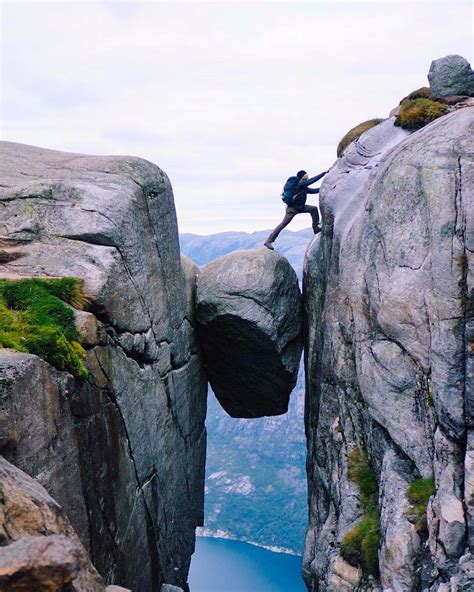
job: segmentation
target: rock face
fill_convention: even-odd
[[[296,382],[302,347],[301,331],[302,327],[301,296],[296,275],[285,258],[266,249],[254,249],[231,253],[205,266],[197,280],[197,318],[200,342],[203,348],[209,381],[220,403],[232,417],[248,418],[283,414],[287,411],[289,396]]]
[[[474,586],[473,561],[466,549],[474,550],[473,458],[474,398],[472,394],[473,354],[472,281],[474,170],[474,108],[465,108],[441,118],[411,135],[393,126],[393,117],[369,131],[349,147],[327,176],[320,192],[324,226],[321,238],[317,237],[307,251],[304,281],[306,343],[308,471],[310,514],[304,557],[304,576],[310,591],[365,590],[377,584],[378,574],[341,568],[341,542],[364,517],[364,499],[351,467],[351,451],[365,451],[378,488],[376,513],[379,523],[375,552],[382,589],[394,591],[433,590],[471,590]],[[416,523],[413,506],[407,496],[408,488],[417,480],[434,477],[435,493],[420,509],[428,524]]]
[[[438,97],[442,97],[450,95],[463,95],[474,96],[474,73],[468,61],[460,55],[449,55],[448,56],[435,60],[431,64],[428,77],[433,96]]]
[[[88,381],[82,382],[31,355],[0,351],[0,443],[3,456],[40,482],[61,504],[104,579],[137,590],[158,591],[164,582],[185,588],[196,526],[202,523],[205,450],[206,383],[193,329],[190,300],[193,296],[194,270],[187,264],[185,273],[180,262],[176,218],[170,184],[165,174],[153,164],[132,157],[95,157],[57,152],[5,142],[0,144],[1,258],[1,277],[39,276],[44,277],[72,276],[83,278],[89,300],[88,313],[76,315],[87,352]]]
[[[0,563],[0,589],[5,592],[25,590],[40,590],[55,592],[66,589],[77,592],[104,592],[105,585],[90,561],[85,550],[60,507],[39,483],[0,457],[0,538],[1,542]]]

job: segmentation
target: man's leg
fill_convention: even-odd
[[[312,224],[313,232],[316,234],[321,231],[321,229],[319,225],[319,212],[317,207],[315,206],[305,205],[303,209],[301,211],[305,213],[310,213],[310,214],[312,218]]]
[[[273,231],[266,240],[264,244],[267,248],[273,249],[272,244],[276,239],[280,232],[290,223],[293,218],[298,212],[287,206],[285,215],[282,221]]]

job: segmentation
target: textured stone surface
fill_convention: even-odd
[[[180,263],[177,228],[172,191],[166,175],[155,165],[133,157],[95,157],[51,151],[2,141],[0,145],[0,221],[1,277],[42,276],[76,276],[82,278],[90,301],[87,312],[96,318],[79,314],[87,351],[88,380],[82,384],[32,356],[0,352],[1,385],[0,432],[3,454],[40,481],[58,498],[90,553],[94,563],[108,583],[116,582],[134,589],[159,590],[163,580],[186,588],[187,571],[194,546],[194,528],[202,522],[204,477],[206,385],[186,294],[193,292]]]
[[[101,578],[91,563],[86,552],[58,503],[54,500],[40,484],[0,456],[0,589],[4,592],[11,592],[23,590],[41,590],[54,592],[66,589],[79,592],[102,592],[105,588]]]
[[[360,581],[361,574],[360,570],[352,566],[339,556],[334,556],[331,563],[330,576],[328,582],[329,588],[332,590],[336,590],[339,592],[352,592]]]
[[[468,435],[465,461],[464,474],[465,499],[466,509],[468,516],[468,543],[470,548],[474,550],[474,434],[471,430]]]
[[[83,550],[64,536],[39,536],[37,537],[24,537],[19,541],[3,548],[0,557],[0,589],[5,592],[13,592],[27,590],[40,590],[44,592],[60,592],[64,590],[71,590],[84,592],[104,590],[104,586],[99,584],[93,587],[85,586],[77,582],[78,577],[85,561]]]
[[[302,347],[301,330],[301,297],[296,274],[284,257],[265,248],[233,252],[205,266],[198,277],[197,286],[197,314],[200,342],[204,351],[209,381],[221,405],[232,417],[258,417],[286,413],[288,406],[289,396],[296,382]]]
[[[304,281],[306,340],[308,468],[310,515],[304,558],[304,576],[310,590],[331,591],[339,545],[345,533],[360,517],[358,486],[347,478],[348,452],[355,447],[366,450],[379,487],[380,534],[379,561],[382,588],[399,591],[434,590],[460,575],[459,560],[468,543],[466,527],[472,533],[472,442],[466,451],[467,426],[472,426],[469,379],[472,356],[471,322],[472,280],[474,169],[474,109],[467,107],[451,113],[411,135],[393,126],[393,117],[374,128],[349,147],[324,180],[320,193],[324,224],[322,236],[316,238],[307,251]],[[417,532],[411,522],[406,490],[413,479],[435,477],[436,491],[428,506],[428,531]],[[365,577],[361,590],[369,586]]]
[[[384,589],[391,588],[396,591],[415,590],[417,585],[416,570],[416,557],[420,550],[420,538],[415,527],[409,520],[410,506],[405,494],[410,483],[411,472],[409,464],[399,457],[393,449],[388,449],[384,455],[380,479],[380,501],[381,545],[379,559],[381,582]]]
[[[91,313],[80,310],[74,310],[76,327],[81,336],[81,341],[84,346],[93,346],[97,344],[98,338],[98,332],[99,324],[96,317]]]
[[[81,464],[77,438],[69,402],[75,391],[74,379],[69,374],[58,372],[38,357],[9,350],[0,350],[0,438],[2,453],[10,461],[33,477],[46,488],[58,503],[67,508],[68,517],[77,533],[87,547],[89,544],[87,511],[81,481]]]
[[[463,95],[474,96],[474,73],[468,61],[460,55],[449,55],[442,58],[434,60],[431,64],[428,77],[433,96],[438,97],[442,97],[450,95]]]

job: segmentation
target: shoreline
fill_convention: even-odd
[[[294,550],[282,547],[267,545],[239,538],[223,530],[214,531],[208,528],[202,527],[198,527],[196,530],[196,537],[222,539],[246,543],[257,547],[265,549],[274,553],[278,553],[300,557],[303,555],[294,551]]]

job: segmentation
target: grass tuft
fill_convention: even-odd
[[[426,531],[427,527],[426,510],[430,498],[435,492],[435,484],[434,477],[427,478],[422,478],[414,480],[410,485],[407,491],[407,496],[411,505],[411,509],[415,517],[415,527],[418,532]]]
[[[414,99],[408,99],[403,101],[400,107],[399,112],[394,124],[408,130],[416,130],[421,128],[448,112],[448,106],[438,101],[427,98],[416,98]]]
[[[82,308],[86,301],[83,291],[81,279],[72,278],[46,279],[33,278],[20,280],[0,280],[0,348],[11,348],[22,352],[35,354],[61,370],[70,370],[75,376],[85,379],[88,375],[84,362],[86,353],[80,344],[80,335],[75,326],[73,310],[66,305],[69,304],[77,308]]]
[[[349,479],[358,485],[362,495],[362,506],[366,509],[368,504],[373,500],[374,496],[377,496],[378,490],[377,482],[373,470],[369,467],[367,454],[363,450],[357,449],[349,452],[349,458],[348,475]]]
[[[376,118],[361,123],[356,126],[346,133],[339,143],[337,149],[337,157],[340,157],[348,146],[354,141],[358,139],[364,132],[381,123],[385,119]]]
[[[361,567],[365,573],[378,577],[379,572],[378,565],[378,550],[380,542],[380,528],[378,512],[378,487],[375,475],[369,464],[367,454],[361,450],[352,450],[348,456],[349,463],[348,470],[348,478],[357,484],[361,493],[361,505],[366,515],[346,534],[341,542],[340,551],[342,557],[352,565]]]
[[[378,550],[380,538],[379,527],[379,520],[376,513],[371,513],[365,517],[352,528],[345,536],[341,543],[340,550],[341,556],[353,565],[362,567],[364,571],[375,576],[378,576]]]

